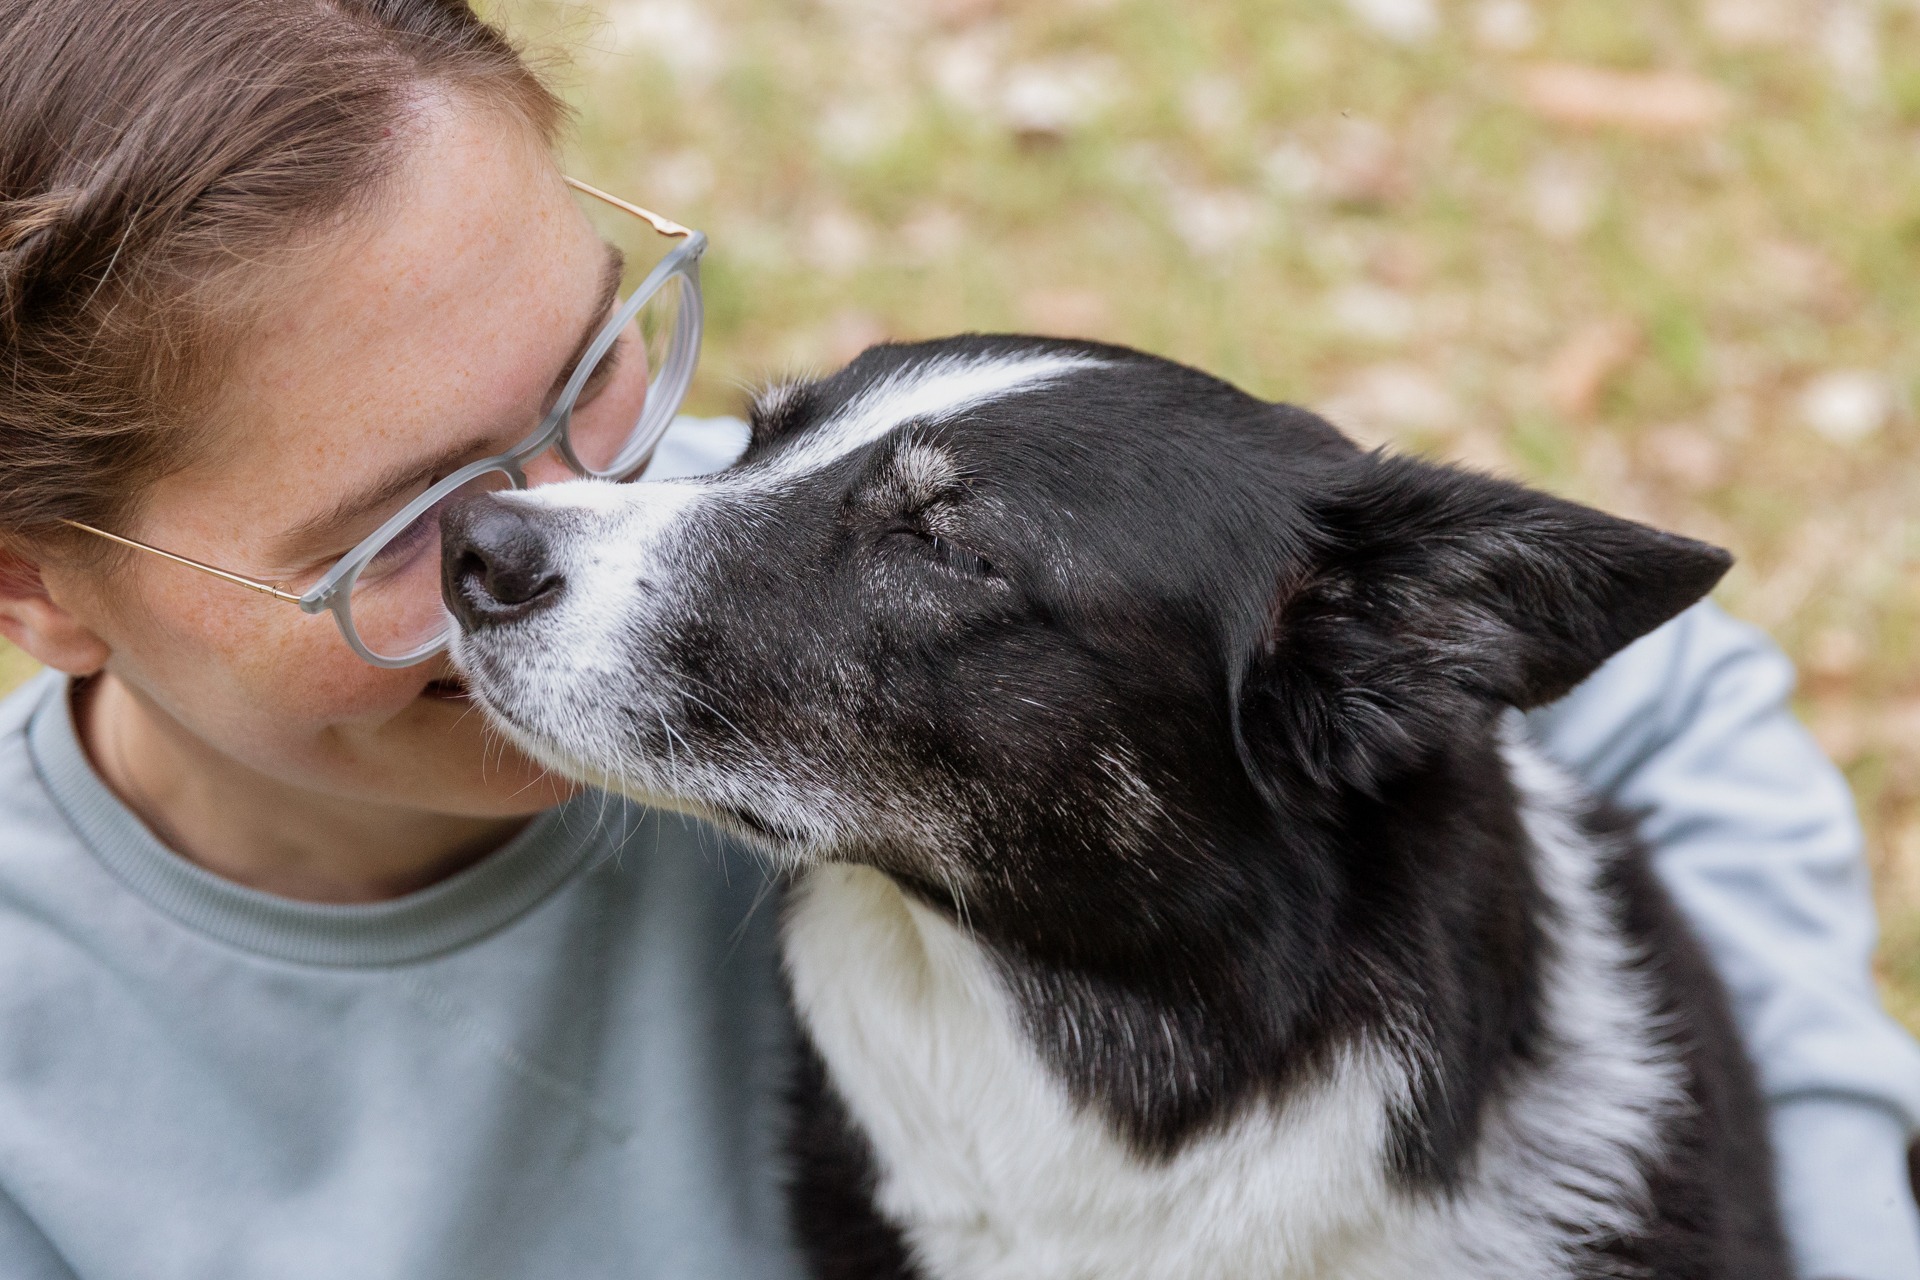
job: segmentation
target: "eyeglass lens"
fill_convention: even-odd
[[[441,499],[387,542],[356,576],[349,597],[349,613],[353,627],[362,644],[376,656],[391,659],[407,658],[437,643],[447,634],[449,625],[440,594],[441,556],[440,517],[450,507],[483,494],[511,489],[512,481],[505,472],[485,472]]]
[[[642,461],[658,416],[646,411],[669,366],[668,353],[686,317],[686,283],[677,275],[668,279],[648,300],[590,372],[572,409],[567,432],[576,457],[595,476],[621,478]]]

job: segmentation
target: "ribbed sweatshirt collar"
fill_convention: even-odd
[[[290,962],[335,967],[389,966],[410,963],[462,947],[508,924],[545,898],[616,836],[596,819],[606,798],[592,792],[535,818],[520,834],[481,861],[419,892],[377,903],[338,905],[298,901],[254,890],[210,873],[167,848],[107,787],[94,770],[75,732],[67,680],[49,679],[28,727],[28,744],[36,769],[54,800],[95,855],[131,891],[186,926],[230,945]]]

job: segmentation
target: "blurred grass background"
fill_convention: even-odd
[[[1894,1011],[1920,1030],[1920,305],[1920,0],[722,0],[495,0],[482,6],[551,58],[551,73],[582,112],[572,165],[581,175],[710,232],[708,353],[690,408],[733,412],[745,386],[782,373],[829,368],[880,338],[1008,328],[1116,339],[1198,364],[1263,395],[1319,406],[1359,438],[1493,469],[1730,547],[1741,559],[1718,598],[1772,632],[1801,665],[1801,711],[1852,781],[1865,819],[1884,927],[1880,977]],[[25,674],[20,655],[0,650],[0,686]]]

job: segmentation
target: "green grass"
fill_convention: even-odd
[[[1534,0],[1531,44],[1495,50],[1478,37],[1479,0],[1441,0],[1433,38],[1397,45],[1324,0],[926,0],[625,0],[609,5],[500,0],[488,7],[556,60],[555,75],[582,113],[571,165],[590,178],[710,232],[708,346],[692,409],[735,410],[747,383],[837,363],[874,338],[1008,327],[1078,333],[1132,343],[1208,367],[1261,394],[1330,407],[1361,437],[1503,470],[1589,501],[1723,543],[1741,557],[1719,598],[1774,633],[1807,670],[1800,709],[1851,776],[1866,820],[1887,935],[1883,972],[1892,1004],[1920,1027],[1920,428],[1911,409],[1920,363],[1920,10],[1882,5],[1865,67],[1830,67],[1821,25],[1847,6],[1640,0]],[[1559,124],[1527,106],[1521,74],[1542,61],[1688,73],[1724,88],[1734,105],[1722,125],[1664,136]],[[1847,443],[1811,428],[1800,402],[1815,378],[1865,370],[1885,388],[1888,409],[1868,433]],[[1570,338],[1608,320],[1638,336],[1583,410],[1549,394],[1550,371]],[[1781,22],[1757,33],[1750,15],[1772,10]]]

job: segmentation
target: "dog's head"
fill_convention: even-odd
[[[1260,401],[1193,370],[1121,348],[1013,337],[974,337],[874,348],[835,376],[770,392],[754,410],[749,450],[729,471],[662,483],[558,485],[485,499],[448,517],[444,588],[461,625],[452,652],[478,700],[529,750],[567,772],[718,819],[795,863],[835,858],[869,863],[933,892],[1030,905],[1061,882],[1086,899],[1138,903],[1146,890],[1179,896],[1185,874],[1206,875],[1205,831],[1231,840],[1383,791],[1458,740],[1485,736],[1502,707],[1536,705],[1565,693],[1616,650],[1701,597],[1728,567],[1725,553],[1491,478],[1359,450],[1311,413]]]

